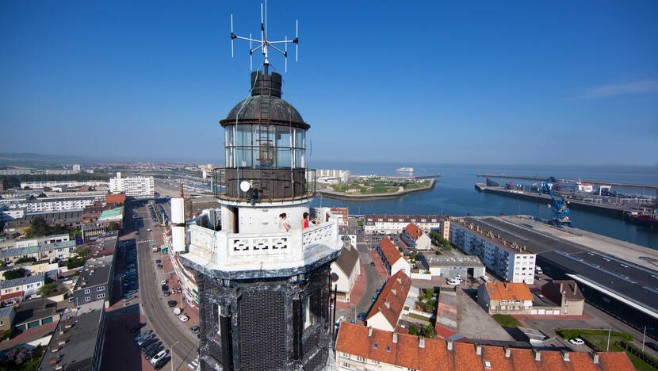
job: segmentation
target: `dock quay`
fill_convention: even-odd
[[[569,207],[573,209],[579,209],[605,213],[611,215],[622,217],[644,207],[651,206],[647,199],[639,198],[622,198],[610,196],[563,194],[563,195],[569,202]],[[534,192],[527,192],[522,190],[508,189],[498,186],[487,186],[483,183],[476,183],[475,187],[478,191],[523,199],[550,204],[552,201],[550,195]]]
[[[566,178],[558,178],[556,179],[562,182],[573,182],[571,183],[580,182],[589,183],[597,185],[603,185],[628,188],[645,189],[658,191],[658,184],[639,184],[623,182],[615,182],[595,180],[572,179]],[[506,174],[479,174],[476,176],[487,178],[508,179],[512,180],[513,179],[523,180],[544,181],[549,178],[546,176],[530,176]]]
[[[626,321],[642,332],[643,326],[651,327],[651,336],[658,336],[658,251],[656,250],[571,227],[560,228],[535,220],[529,216],[475,217],[451,218],[451,223],[458,223],[483,236],[495,244],[505,241],[507,246],[522,246],[524,251],[536,254],[536,263],[546,275],[556,280],[564,279],[576,281],[587,302]]]

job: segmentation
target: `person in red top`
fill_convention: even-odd
[[[303,215],[302,224],[302,228],[305,229],[309,227],[309,214],[308,212],[304,212]]]

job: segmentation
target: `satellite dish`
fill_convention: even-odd
[[[244,192],[246,192],[250,190],[251,188],[251,183],[248,181],[245,180],[240,183],[240,189]]]

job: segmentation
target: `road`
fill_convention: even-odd
[[[158,236],[162,231],[160,227],[153,225],[146,206],[133,208],[142,221],[139,226],[136,244],[138,268],[140,303],[142,311],[150,325],[166,347],[171,351],[171,347],[175,344],[173,351],[172,361],[176,369],[193,361],[197,356],[198,341],[185,325],[173,314],[167,305],[161,290],[160,281],[157,276],[157,270],[151,252],[151,245],[158,245]],[[133,207],[129,206],[125,214],[131,218]],[[129,221],[126,225],[131,228],[133,223]],[[153,232],[148,232],[149,228]]]

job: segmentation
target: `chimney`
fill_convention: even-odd
[[[569,353],[565,351],[565,352],[562,353],[562,355],[563,361],[568,362],[569,362]]]
[[[402,284],[402,281],[400,277],[398,277],[397,280],[398,284]]]
[[[390,309],[390,303],[389,301],[385,301],[385,303],[384,303],[386,307],[386,308]]]
[[[535,352],[535,361],[541,361],[541,352],[538,350],[533,351]]]
[[[574,280],[573,293],[575,296],[577,293],[577,284]]]
[[[372,337],[373,329],[372,327],[368,327],[368,336],[371,337]]]
[[[393,333],[392,338],[392,342],[395,344],[397,344],[398,340],[398,336],[397,333]]]
[[[507,347],[505,349],[505,357],[508,358],[511,356],[511,349]]]
[[[599,354],[597,353],[592,353],[592,355],[593,361],[592,359],[593,364],[599,364]]]
[[[447,350],[451,350],[449,351],[453,350],[453,342],[449,340],[447,342]]]
[[[425,338],[421,336],[421,337],[417,338],[419,339],[419,345],[418,343],[419,348],[425,348]]]
[[[504,282],[504,284],[505,290],[509,290],[508,286],[508,282]]]
[[[482,350],[481,346],[476,344],[476,355],[481,356],[482,352]]]
[[[397,291],[394,287],[394,289],[391,289],[391,293],[394,295],[397,295]]]

